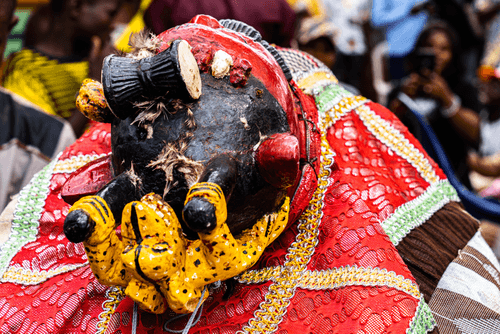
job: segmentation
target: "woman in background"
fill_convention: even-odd
[[[407,112],[409,108],[425,116],[437,135],[440,142],[448,156],[456,174],[464,185],[470,187],[470,182],[468,177],[469,171],[466,160],[469,148],[477,146],[475,134],[470,131],[471,122],[474,122],[481,108],[476,88],[464,80],[465,76],[459,61],[460,50],[458,39],[451,28],[443,22],[436,21],[430,23],[422,32],[417,41],[415,49],[408,57],[408,64],[410,75],[403,79],[400,84],[391,94],[389,107],[418,138],[418,134],[411,118],[411,114]],[[463,117],[456,117],[459,112]]]

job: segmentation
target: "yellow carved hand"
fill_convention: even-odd
[[[278,212],[265,216],[256,222],[252,228],[244,231],[237,238],[232,235],[226,223],[227,211],[224,194],[218,185],[207,183],[200,183],[193,186],[187,196],[186,203],[195,197],[202,197],[215,206],[216,226],[210,233],[199,233],[199,240],[190,240],[184,237],[180,223],[172,208],[157,195],[148,194],[139,201],[128,203],[124,209],[122,219],[122,241],[111,246],[110,241],[102,241],[98,244],[113,248],[113,254],[120,253],[120,258],[104,256],[102,251],[98,256],[89,257],[92,269],[101,282],[116,282],[123,286],[127,286],[125,292],[143,308],[155,313],[163,313],[165,309],[164,297],[172,310],[179,313],[193,312],[200,298],[206,299],[208,295],[207,291],[202,297],[203,288],[208,284],[236,276],[255,264],[264,250],[285,228],[288,222],[289,198],[286,199]],[[96,223],[94,234],[86,242],[86,248],[91,239],[113,239],[114,233],[100,232],[100,224]],[[107,272],[115,272],[124,268],[126,272],[124,285],[118,278],[101,277]],[[102,263],[113,260],[113,270],[101,271]],[[99,213],[89,213],[92,219]]]

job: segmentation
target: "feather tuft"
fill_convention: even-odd
[[[150,30],[144,29],[137,33],[131,34],[129,41],[129,45],[131,48],[131,52],[127,53],[127,57],[132,58],[139,60],[144,58],[153,56],[157,54],[159,49],[160,44],[160,40]]]
[[[183,174],[188,186],[190,187],[196,183],[203,170],[203,164],[186,157],[183,153],[187,148],[187,145],[181,145],[186,143],[180,143],[180,149],[177,149],[173,144],[168,144],[159,155],[157,160],[151,162],[148,167],[164,170],[166,178],[166,183],[163,196],[164,196],[175,186],[176,182],[174,178],[174,169]]]

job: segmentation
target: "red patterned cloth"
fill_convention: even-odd
[[[35,176],[29,185],[22,191],[16,204],[9,240],[2,244],[2,278],[0,288],[0,332],[39,333],[79,333],[83,332],[94,333],[106,306],[110,289],[97,282],[87,263],[87,258],[82,244],[73,244],[66,239],[63,232],[63,224],[70,206],[61,199],[60,190],[72,171],[83,164],[99,156],[106,155],[110,153],[110,125],[98,124],[92,128],[72,145],[44,170]]]
[[[447,187],[445,176],[401,123],[384,107],[348,93],[335,84],[333,76],[328,82],[317,80],[311,87],[306,79],[321,73],[321,67],[313,66],[310,72],[302,70],[294,73],[294,82],[309,95],[297,91],[296,98],[301,101],[306,117],[315,125],[316,131],[310,131],[311,149],[321,157],[314,164],[318,181],[312,171],[299,190],[299,201],[292,205],[306,209],[265,252],[253,268],[236,278],[211,287],[200,318],[191,329],[190,333],[426,333],[434,328],[435,323],[415,280],[394,246],[420,219],[422,224],[428,218],[420,215],[409,221],[409,228],[399,217],[415,207],[425,209],[420,203],[428,196],[435,202],[432,191],[437,187],[446,188],[450,193],[439,206],[426,211],[431,214],[450,201],[458,200]],[[60,194],[63,185],[72,172],[89,161],[110,153],[110,126],[99,124],[93,127],[55,161],[35,177],[23,191],[11,211],[7,210],[1,217],[12,224],[9,237],[1,246],[0,265],[0,332],[37,333],[163,333],[164,322],[169,321],[167,328],[183,330],[189,316],[171,320],[177,315],[169,310],[161,316],[138,311],[136,328],[133,323],[133,302],[118,288],[102,286],[91,273],[82,244],[71,244],[63,234],[63,223],[70,206],[63,201]],[[285,50],[281,50],[285,60],[290,63]],[[307,59],[313,65],[314,59]]]

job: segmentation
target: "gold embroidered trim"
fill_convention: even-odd
[[[343,98],[337,103],[327,111],[325,112],[324,123],[323,127],[326,129],[332,126],[343,116],[352,110],[357,108],[365,104],[368,100],[361,96],[351,96]]]
[[[421,297],[417,284],[401,275],[396,275],[395,272],[385,269],[353,266],[334,268],[329,270],[315,271],[308,270],[302,273],[297,286],[304,289],[313,290],[327,290],[356,285],[369,286],[387,286],[404,292],[418,299]],[[259,283],[271,280],[276,281],[282,274],[284,267],[279,266],[277,267],[267,268],[268,270],[259,272],[253,271],[244,276],[239,279],[239,283]]]
[[[71,271],[75,270],[81,267],[88,265],[88,263],[81,263],[83,264],[72,265],[68,265],[62,266],[58,268],[45,271],[34,271],[29,269],[9,267],[4,273],[0,281],[0,282],[7,283],[5,282],[27,285],[36,285],[41,283],[54,276]]]
[[[62,160],[57,162],[53,172],[53,174],[62,173],[71,173],[82,167],[88,163],[93,161],[99,158],[109,155],[108,152],[100,155],[92,154],[94,155],[80,155],[74,156],[69,159]]]
[[[355,266],[349,266],[336,268],[324,271],[306,271],[303,276],[298,286],[305,289],[314,290],[334,289],[342,287],[355,285],[370,286],[387,286],[404,292],[418,299],[421,297],[417,284],[401,275],[397,275],[392,271],[389,272],[385,269],[366,267],[359,267]]]
[[[109,322],[116,309],[117,306],[124,297],[123,289],[114,287],[110,287],[106,292],[106,296],[108,299],[102,304],[103,312],[99,316],[100,321],[98,322],[96,327],[97,329],[96,334],[101,334],[105,332],[107,328]]]
[[[267,267],[262,269],[254,270],[249,270],[241,274],[238,278],[239,283],[246,284],[253,284],[262,283],[271,280],[276,281],[276,277],[282,276],[282,272],[286,269],[282,266],[277,266],[275,267]]]
[[[439,181],[439,178],[429,161],[424,155],[424,154],[414,147],[403,135],[390,124],[366,106],[360,106],[355,110],[369,131],[371,131],[375,137],[390,148],[397,154],[411,163],[411,165],[417,169],[423,179],[432,184]]]
[[[254,316],[242,330],[236,333],[271,333],[276,331],[283,317],[299,283],[299,280],[306,268],[315,250],[315,247],[318,241],[318,231],[322,216],[323,201],[324,195],[329,184],[330,168],[334,162],[334,154],[331,149],[325,136],[323,134],[321,145],[322,152],[318,186],[311,200],[307,209],[300,218],[298,228],[298,233],[295,240],[289,248],[287,253],[286,260],[280,275],[276,277],[274,282],[269,286],[269,290],[265,297],[265,301],[261,303],[259,309],[254,312]],[[270,268],[266,268],[261,271],[266,272]],[[242,278],[246,277],[244,272]]]

